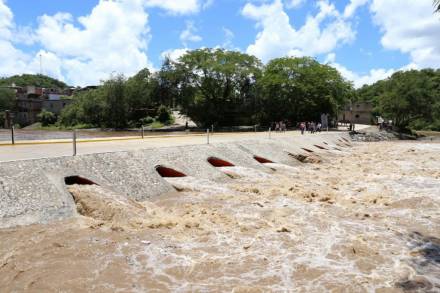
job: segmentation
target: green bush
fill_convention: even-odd
[[[55,114],[44,109],[37,115],[37,117],[39,122],[41,122],[42,126],[47,126],[53,124],[57,121],[57,118]]]
[[[157,115],[157,121],[158,121],[165,124],[169,123],[172,119],[172,116],[170,111],[166,106],[162,105],[158,108]]]
[[[139,121],[140,125],[149,125],[153,123],[155,121],[153,117],[147,116],[148,117],[141,118]]]

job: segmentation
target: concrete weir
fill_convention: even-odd
[[[313,153],[324,159],[333,152],[337,155],[338,151],[332,148],[342,141],[348,142],[343,133],[323,133],[323,134],[299,136],[281,136],[270,139],[257,139],[215,144],[143,149],[139,150],[76,156],[0,163],[0,228],[39,223],[44,223],[76,216],[77,212],[74,201],[66,186],[73,184],[95,184],[119,194],[126,196],[138,201],[145,201],[175,190],[164,177],[173,175],[171,171],[177,171],[183,175],[220,182],[226,182],[232,179],[209,162],[208,158],[220,158],[234,165],[270,173],[274,171],[260,159],[290,166],[302,166],[300,162],[291,155],[309,155],[307,151],[313,149]],[[315,145],[326,145],[323,149],[315,147]]]

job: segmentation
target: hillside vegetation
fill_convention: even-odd
[[[61,81],[48,76],[37,74],[23,74],[21,75],[15,75],[10,77],[4,78],[0,78],[0,86],[9,86],[13,84],[17,86],[33,86],[47,88],[67,88],[68,86],[67,84]]]

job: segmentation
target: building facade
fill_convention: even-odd
[[[376,119],[373,115],[374,105],[370,102],[355,102],[345,106],[343,111],[340,113],[338,118],[339,122],[347,123],[364,124],[376,124]]]

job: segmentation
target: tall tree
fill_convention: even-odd
[[[263,119],[267,122],[287,119],[292,121],[309,120],[318,120],[321,113],[336,114],[338,107],[342,106],[352,91],[352,86],[348,81],[344,80],[337,70],[327,65],[322,65],[315,60],[308,57],[296,58],[285,57],[272,60],[265,66],[263,77],[260,82],[260,88],[262,92],[264,104],[264,112]]]
[[[186,54],[173,64],[174,73],[178,78],[179,100],[184,111],[197,123],[201,125],[222,125],[226,126],[252,124],[252,118],[255,113],[256,95],[256,83],[261,73],[262,64],[256,57],[238,52],[215,49],[199,49]]]

